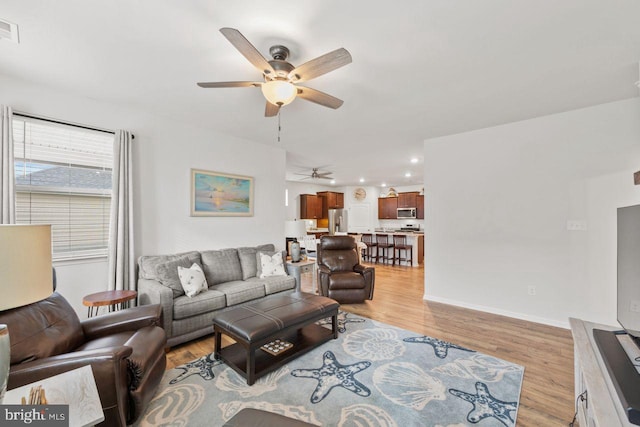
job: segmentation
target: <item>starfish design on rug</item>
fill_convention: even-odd
[[[363,384],[354,378],[354,375],[370,367],[372,362],[364,361],[349,365],[343,365],[338,362],[333,352],[328,351],[323,354],[323,367],[316,369],[297,369],[291,372],[294,377],[303,378],[312,378],[317,380],[318,384],[311,396],[310,401],[315,404],[323,400],[330,392],[335,387],[342,387],[362,397],[368,397],[371,393],[369,389]]]
[[[349,313],[343,311],[339,311],[337,319],[338,319],[338,333],[346,333],[346,323],[362,323],[366,320],[362,318],[348,318]],[[319,321],[316,323],[321,326],[331,325],[331,318],[327,318]]]
[[[404,342],[419,343],[423,343],[431,345],[434,349],[435,354],[438,358],[445,359],[448,355],[448,350],[451,348],[469,352],[475,352],[475,351],[444,341],[434,338],[426,336],[419,337],[412,337],[403,339]]]
[[[180,369],[184,371],[177,377],[171,380],[169,384],[175,384],[193,375],[198,375],[205,380],[212,380],[215,376],[213,372],[213,367],[223,363],[221,360],[215,360],[212,353],[195,360],[184,365],[178,366],[174,369]]]
[[[449,389],[450,393],[472,404],[474,408],[467,414],[467,420],[472,423],[477,423],[483,419],[489,417],[495,418],[504,424],[505,426],[510,427],[514,425],[514,421],[510,413],[517,410],[517,402],[505,402],[495,398],[490,393],[486,384],[480,382],[476,382],[476,395],[453,389]]]

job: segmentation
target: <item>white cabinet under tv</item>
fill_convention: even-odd
[[[600,427],[635,426],[628,421],[627,416],[593,335],[593,329],[615,330],[619,328],[597,324],[577,319],[571,318],[570,322],[574,343],[575,393],[575,397],[578,401],[578,415],[577,419],[580,427]],[[578,397],[586,391],[586,399],[582,400]]]

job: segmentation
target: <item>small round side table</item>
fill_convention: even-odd
[[[120,309],[129,307],[129,302],[137,297],[137,292],[132,290],[113,290],[111,291],[107,291],[95,293],[88,295],[83,298],[83,305],[88,306],[88,318],[98,314],[98,309],[102,306],[109,306],[109,312],[118,310],[118,304]]]

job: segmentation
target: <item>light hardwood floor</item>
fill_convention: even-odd
[[[376,279],[374,299],[361,304],[343,305],[341,309],[366,317],[412,331],[444,340],[525,366],[525,372],[517,421],[517,426],[567,426],[574,414],[573,389],[573,343],[570,331],[563,329],[439,303],[423,301],[425,271],[421,268],[376,265]],[[171,349],[168,355],[168,369],[210,353],[213,348],[213,337],[206,337]],[[311,291],[311,275],[303,275],[302,288],[306,291]]]

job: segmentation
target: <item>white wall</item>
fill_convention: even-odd
[[[634,186],[632,173],[640,168],[640,99],[632,99],[462,134],[427,140],[424,145],[426,251],[425,256],[425,298],[566,327],[571,316],[615,325],[616,267],[616,244],[615,221],[617,207],[640,203],[640,186]],[[588,231],[567,231],[567,220],[587,220]],[[536,296],[528,295],[528,286],[536,286]]]
[[[12,106],[14,110],[107,129],[126,128],[134,133],[135,195],[136,254],[159,254],[196,249],[209,249],[272,242],[282,248],[284,244],[284,222],[285,154],[284,150],[235,138],[204,129],[173,122],[171,118],[153,116],[129,106],[102,103],[82,97],[50,91],[45,88],[0,76],[0,103]],[[189,217],[189,209],[190,168],[194,168],[254,176],[255,198],[253,217]],[[82,296],[94,292],[106,290],[106,260],[58,264],[58,290],[68,299],[81,316],[85,316],[85,308],[81,305]]]

